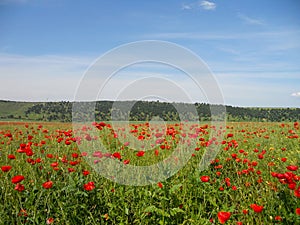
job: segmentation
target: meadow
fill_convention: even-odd
[[[2,204],[0,206],[0,224],[158,224],[162,225],[179,224],[235,224],[239,225],[262,224],[300,224],[300,176],[299,172],[300,156],[299,122],[278,123],[258,122],[232,122],[221,128],[219,135],[222,141],[210,136],[212,127],[208,124],[194,124],[182,122],[165,124],[157,128],[146,122],[134,123],[128,126],[114,128],[110,123],[100,122],[74,129],[69,123],[0,122],[0,183]],[[107,178],[110,171],[98,169],[97,164],[114,162],[118,165],[140,167],[153,165],[167,158],[175,165],[180,158],[176,158],[178,146],[190,154],[189,160],[175,174],[168,174],[168,168],[164,168],[165,180],[153,182],[149,185],[139,186],[134,185],[134,177],[124,175],[126,179],[132,180],[133,185],[114,182],[114,174],[119,175],[123,171],[113,171],[111,177]],[[216,157],[210,161],[207,169],[199,171],[199,163],[208,148],[213,145],[221,149]],[[102,150],[97,144],[100,140],[102,144]],[[93,136],[88,132],[93,129]],[[150,146],[145,146],[142,142]]]

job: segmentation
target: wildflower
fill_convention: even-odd
[[[251,204],[250,207],[255,211],[253,212],[260,213],[262,212],[264,207],[256,204]]]
[[[94,189],[95,187],[95,186],[94,182],[89,182],[86,184],[84,184],[84,188],[86,191],[90,191]]]
[[[159,188],[163,188],[163,184],[160,182],[157,183],[157,184]]]
[[[3,172],[8,172],[12,167],[8,165],[6,166],[2,166],[1,169]]]
[[[296,171],[298,168],[298,166],[290,165],[286,167],[288,170],[292,171]]]
[[[121,157],[121,154],[119,152],[115,152],[115,154],[114,152],[112,156],[115,158],[119,159],[120,161]]]
[[[201,178],[200,178],[202,182],[207,182],[211,179],[210,178],[209,176],[201,176]]]
[[[231,213],[229,212],[221,212],[223,211],[219,212],[218,213],[217,215],[219,220],[221,224],[223,224],[228,220],[230,219]]]
[[[144,156],[145,152],[146,151],[140,151],[135,155],[139,157],[140,157]]]
[[[44,182],[42,185],[45,189],[49,189],[53,186],[53,182],[51,181],[46,181],[48,182]]]
[[[46,220],[46,224],[51,224],[55,221],[54,220],[51,216],[51,218],[49,218]]]
[[[282,221],[282,220],[281,216],[275,216],[275,220],[278,221]]]
[[[84,176],[86,176],[90,174],[91,173],[87,170],[85,170],[82,172]]]
[[[130,160],[128,159],[124,160],[123,162],[125,165],[130,163]]]
[[[17,183],[14,189],[20,192],[24,191],[25,189],[24,185],[18,183],[18,185]]]
[[[25,179],[25,177],[21,175],[17,175],[15,176],[11,179],[12,183],[16,184],[20,182]]]

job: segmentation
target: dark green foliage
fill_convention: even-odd
[[[94,104],[94,115],[85,115],[89,118],[95,116],[95,121],[108,121],[112,119],[112,114],[114,120],[127,121],[125,120],[138,121],[148,121],[155,117],[159,117],[165,121],[194,120],[207,121],[211,121],[211,109],[218,110],[219,105],[210,105],[206,103],[195,103],[194,105],[198,113],[192,113],[188,108],[193,106],[192,104],[184,103],[171,103],[155,101],[124,101],[120,102],[106,101],[99,101]],[[59,102],[40,102],[36,103],[28,102],[22,102],[0,101],[0,119],[42,120],[45,121],[51,121],[72,122],[72,102],[65,101]],[[226,106],[227,121],[268,121],[272,122],[289,121],[295,121],[300,120],[300,108],[253,108]],[[80,104],[82,108],[82,113],[84,113],[85,104],[92,104],[90,102]],[[190,113],[178,113],[178,108]]]

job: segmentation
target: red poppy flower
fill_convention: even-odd
[[[1,169],[3,172],[8,172],[12,167],[8,165],[6,166],[2,166]]]
[[[86,191],[90,191],[94,189],[95,187],[95,186],[94,182],[89,182],[86,184],[84,184],[84,188]]]
[[[257,166],[258,164],[258,162],[254,161],[250,164],[253,166]]]
[[[239,225],[243,225],[243,223],[242,222],[238,222],[235,224]]]
[[[9,154],[8,157],[10,159],[15,159],[16,158],[15,155],[11,154]]]
[[[80,156],[76,153],[72,153],[72,157],[74,158],[78,158]]]
[[[248,214],[248,210],[246,209],[244,209],[243,212],[244,215]]]
[[[296,208],[295,213],[300,216],[300,208]]]
[[[227,138],[235,136],[231,133],[228,133],[227,136]]]
[[[27,148],[26,151],[26,155],[28,156],[32,156],[34,154],[32,150],[33,149]]]
[[[131,160],[127,159],[122,162],[125,164],[129,164],[131,162],[129,161]]]
[[[159,188],[163,188],[163,184],[160,182],[157,183],[157,184]]]
[[[68,168],[68,172],[71,173],[71,172],[75,172],[75,169],[73,168]]]
[[[77,165],[78,164],[80,163],[77,161],[70,161],[69,164],[73,166]]]
[[[144,156],[145,152],[144,151],[139,151],[136,155],[136,156],[140,157]]]
[[[223,211],[219,212],[218,213],[217,215],[219,220],[221,224],[223,224],[228,220],[230,219],[231,213],[229,212],[221,212]]]
[[[82,172],[84,176],[86,176],[90,174],[91,173],[87,170],[85,170]]]
[[[278,221],[282,221],[282,217],[280,216],[275,216],[275,220]]]
[[[55,163],[51,163],[50,166],[53,167],[57,167],[58,166],[58,162],[53,162]]]
[[[53,155],[51,154],[47,154],[46,157],[49,158],[53,158]]]
[[[298,198],[300,198],[300,186],[295,190],[294,191],[294,195]]]
[[[46,224],[51,224],[55,221],[54,220],[53,218],[49,218],[46,220]]]
[[[45,189],[49,189],[53,186],[53,182],[51,181],[46,181],[48,182],[44,182],[42,185]]]
[[[28,215],[25,209],[20,209],[19,214],[18,212],[18,216],[20,216],[27,217]]]
[[[115,152],[114,154],[113,152],[113,157],[119,159],[121,159],[121,154],[119,152]]]
[[[20,192],[24,191],[25,189],[24,185],[22,184],[18,184],[15,186],[15,190],[19,191]]]
[[[41,163],[42,161],[42,159],[40,158],[38,158],[34,161],[37,163]]]
[[[258,157],[259,159],[263,159],[264,158],[263,154],[259,154]]]
[[[258,153],[260,151],[257,149],[252,150],[256,153]]]
[[[271,172],[272,177],[277,177],[278,173],[274,172]]]
[[[202,182],[207,182],[211,179],[210,178],[209,176],[201,176],[201,178],[200,178]]]
[[[12,183],[16,184],[20,182],[25,179],[25,177],[21,175],[17,175],[15,176],[11,179]]]
[[[292,171],[296,171],[298,168],[299,167],[294,165],[290,165],[286,167],[288,170]]]
[[[262,212],[264,207],[262,206],[260,206],[256,204],[251,204],[250,207],[255,211],[253,212],[260,213]]]
[[[296,186],[296,184],[297,183],[293,182],[288,184],[288,188],[292,190],[295,190]]]

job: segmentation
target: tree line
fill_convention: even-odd
[[[54,121],[71,122],[73,118],[94,119],[97,121],[102,121],[117,120],[123,121],[127,120],[134,121],[149,121],[155,117],[165,121],[193,120],[210,121],[212,117],[211,110],[218,111],[218,108],[222,109],[223,106],[219,105],[212,105],[205,103],[197,103],[193,104],[189,103],[171,103],[155,101],[121,101],[123,102],[104,101],[75,103],[76,110],[73,110],[73,102],[63,101],[61,102],[49,102],[37,103],[27,108],[22,119],[31,119],[47,121]],[[253,121],[260,122],[267,121],[271,122],[290,121],[296,121],[300,120],[300,108],[261,108],[255,107],[251,108],[245,107],[241,107],[225,106],[226,112],[226,119],[229,121]],[[224,116],[220,114],[220,119]]]

